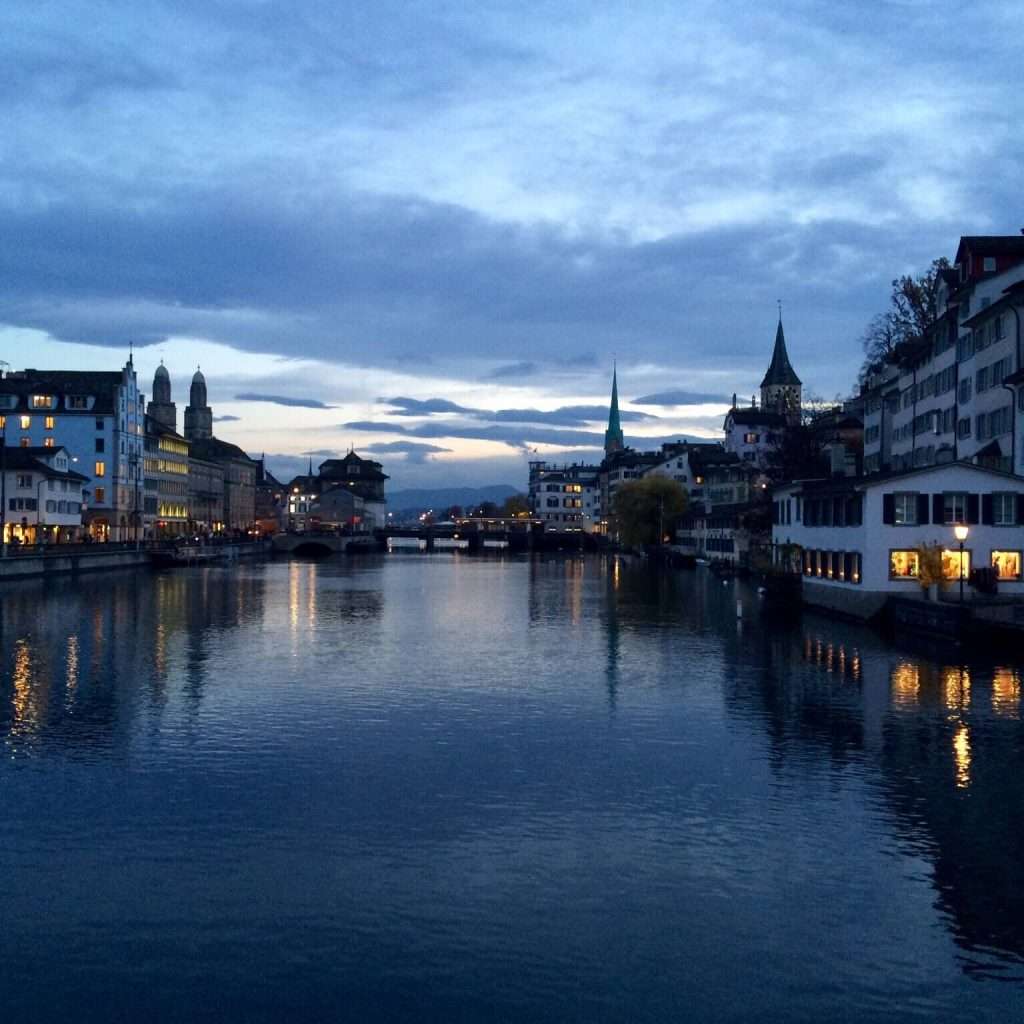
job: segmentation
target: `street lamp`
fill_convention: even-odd
[[[962,604],[964,597],[964,545],[969,533],[969,527],[965,524],[957,524],[954,528],[954,534],[959,543],[959,599]]]

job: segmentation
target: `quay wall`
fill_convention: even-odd
[[[889,595],[885,592],[871,591],[862,591],[816,584],[814,580],[804,579],[801,594],[803,602],[810,606],[841,615],[866,620],[873,619],[881,614],[886,606]]]
[[[32,554],[10,554],[0,559],[0,580],[45,577],[53,575],[75,574],[135,568],[148,568],[152,565],[150,551],[144,548],[122,547],[104,551],[104,545],[97,545],[91,548],[76,547],[66,552],[61,551],[57,548]],[[266,554],[270,548],[263,542],[229,545],[224,551],[228,561]]]

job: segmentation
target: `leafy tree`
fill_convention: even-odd
[[[862,337],[865,358],[860,374],[862,380],[894,354],[899,345],[918,341],[939,316],[938,289],[941,271],[949,268],[948,259],[940,258],[932,261],[926,272],[916,277],[905,275],[892,281],[889,310],[874,316],[867,326]]]
[[[502,509],[502,516],[507,517],[515,517],[521,515],[528,515],[531,511],[530,503],[528,497],[522,494],[514,494],[507,498]]]
[[[670,534],[674,522],[685,513],[688,503],[687,490],[670,478],[659,475],[651,475],[638,480],[628,481],[619,487],[614,496],[613,512],[621,539],[631,545],[662,543],[665,532]]]

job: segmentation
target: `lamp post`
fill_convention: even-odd
[[[954,527],[954,533],[959,543],[959,599],[962,604],[964,597],[964,544],[968,536],[969,530],[967,524],[959,524]]]

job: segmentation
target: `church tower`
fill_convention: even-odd
[[[152,399],[148,404],[146,412],[150,417],[171,430],[176,432],[176,406],[171,399],[171,386],[170,377],[162,361],[155,373],[153,383]]]
[[[207,392],[205,379],[198,367],[190,386],[190,402],[184,413],[184,435],[188,441],[197,441],[212,437],[212,412],[207,403]]]
[[[605,453],[608,457],[613,453],[624,449],[624,439],[621,427],[618,403],[617,384],[617,370],[613,367],[613,378],[611,400],[609,415],[608,427],[605,433]]]
[[[787,353],[781,316],[780,312],[772,358],[768,369],[761,384],[761,405],[763,410],[777,412],[792,418],[798,418],[800,413],[802,385],[791,365]]]

